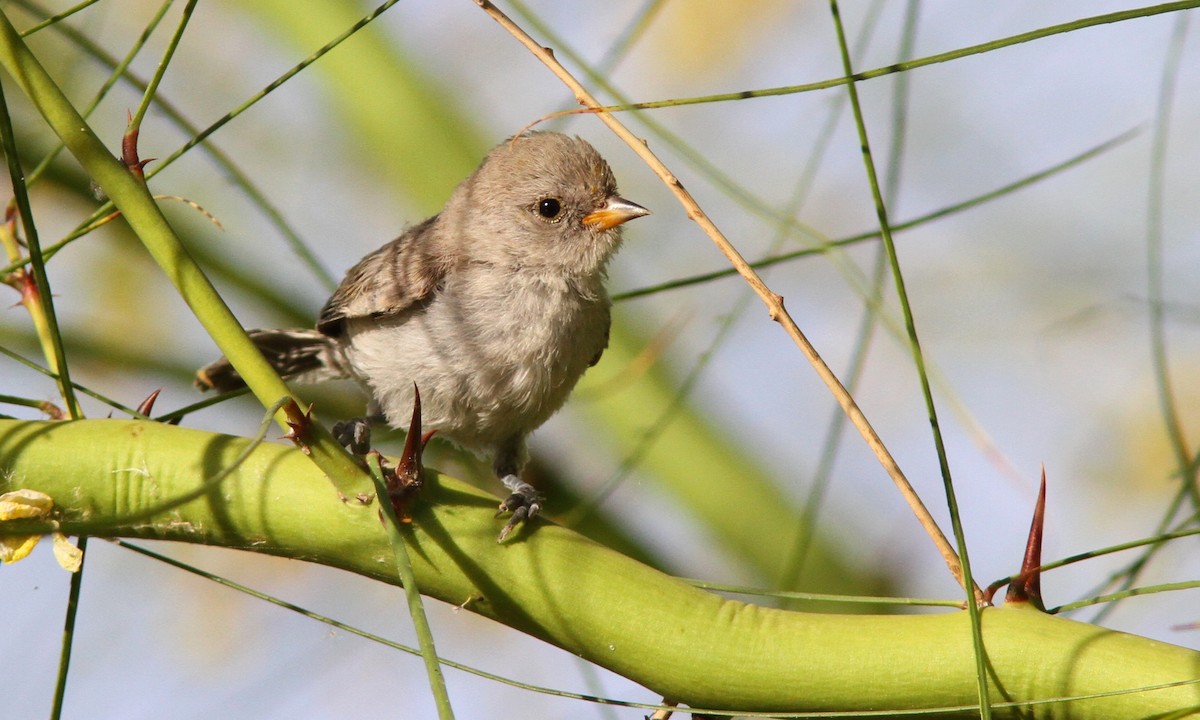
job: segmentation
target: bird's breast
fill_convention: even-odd
[[[559,409],[591,361],[606,345],[609,321],[609,301],[598,281],[593,288],[512,273],[505,275],[454,278],[420,311],[399,319],[364,322],[351,328],[348,354],[356,370],[370,388],[376,402],[394,425],[406,424],[411,410],[413,382],[421,389],[425,425],[468,447],[486,447],[512,436],[532,431]]]

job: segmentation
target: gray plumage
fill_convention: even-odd
[[[586,369],[597,362],[608,341],[610,301],[603,285],[607,263],[620,245],[620,224],[649,212],[619,197],[610,167],[586,141],[555,133],[530,133],[494,147],[477,170],[457,187],[443,210],[356,263],[320,313],[315,330],[257,330],[250,334],[273,366],[297,382],[347,377],[357,380],[371,396],[371,413],[381,413],[392,426],[405,427],[412,410],[414,382],[421,392],[424,426],[468,449],[491,456],[496,473],[514,493],[501,509],[514,511],[513,523],[538,512],[538,494],[517,478],[526,457],[525,437],[558,410]],[[198,372],[198,384],[225,391],[242,383],[223,358]]]

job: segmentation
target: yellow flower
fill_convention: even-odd
[[[22,489],[0,494],[0,522],[21,519],[39,519],[50,518],[54,505],[53,499],[45,494],[34,490]],[[41,535],[16,536],[10,535],[0,535],[0,563],[12,563],[27,557],[41,538]],[[61,567],[71,572],[76,572],[81,568],[82,554],[62,533],[54,532],[53,536],[55,556]]]

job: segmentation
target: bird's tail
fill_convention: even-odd
[[[282,377],[302,383],[310,383],[352,377],[344,356],[333,339],[315,330],[248,330],[249,336],[267,360]],[[202,390],[212,389],[222,392],[239,389],[245,386],[245,381],[223,355],[220,359],[200,369],[196,374],[195,385]]]

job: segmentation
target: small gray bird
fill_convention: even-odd
[[[619,196],[610,166],[586,141],[556,133],[533,131],[492,148],[477,170],[458,186],[441,212],[412,228],[355,264],[321,311],[314,330],[252,330],[250,336],[279,374],[301,383],[352,377],[370,394],[369,417],[402,428],[412,411],[415,385],[421,393],[424,426],[470,451],[490,454],[496,474],[511,494],[499,508],[513,514],[500,535],[501,542],[517,524],[538,514],[542,497],[518,476],[527,457],[526,437],[560,408],[584,372],[598,361],[608,342],[611,303],[604,286],[607,264],[621,243],[620,225],[650,211]],[[197,386],[225,391],[242,387],[244,382],[224,357],[197,372]],[[360,454],[369,446],[367,418],[335,425],[334,434]]]

